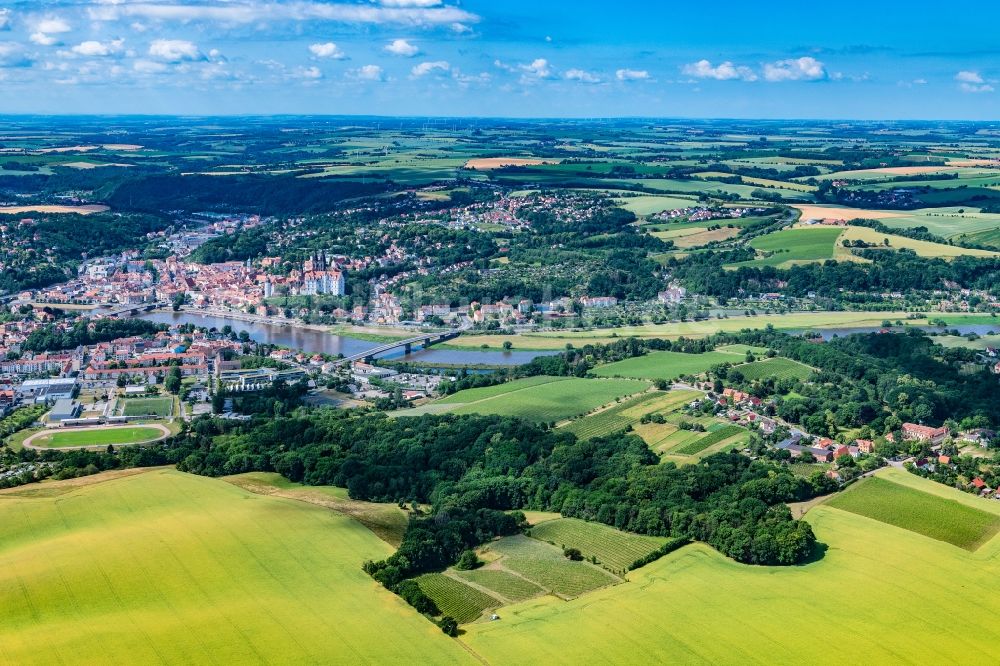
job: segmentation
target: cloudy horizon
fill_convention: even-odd
[[[1000,53],[990,35],[967,31],[968,11],[940,13],[931,26],[915,3],[865,14],[866,5],[850,0],[835,11],[779,1],[762,10],[722,0],[707,14],[691,7],[654,6],[630,0],[612,4],[593,0],[572,3],[469,0],[167,0],[163,3],[137,0],[0,0],[0,114],[42,113],[210,115],[328,114],[332,115],[546,117],[697,117],[875,119],[997,119],[1000,114]],[[1000,19],[1000,8],[969,5],[982,26]]]

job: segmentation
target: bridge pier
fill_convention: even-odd
[[[412,350],[412,344],[407,342],[404,346],[404,351],[406,355],[410,354]]]

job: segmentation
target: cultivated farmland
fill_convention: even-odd
[[[564,598],[570,598],[613,583],[620,582],[618,578],[598,567],[587,562],[575,562],[567,559],[559,548],[522,535],[503,538],[490,544],[484,549],[503,557],[502,564],[504,568],[522,576],[557,595]]]
[[[520,388],[458,406],[450,412],[458,414],[493,414],[519,417],[538,422],[553,422],[576,416],[625,396],[641,392],[648,388],[648,383],[639,381],[619,379],[588,379],[570,378],[562,381],[546,383],[525,388]],[[451,396],[460,400],[463,392]]]
[[[594,374],[604,377],[620,376],[647,379],[674,379],[684,375],[700,374],[708,370],[711,366],[723,363],[738,363],[744,360],[743,355],[717,351],[695,354],[667,351],[657,351],[598,367],[593,370]]]
[[[489,590],[499,597],[512,602],[517,602],[545,593],[541,587],[524,578],[500,569],[477,569],[469,571],[458,571],[454,573],[461,578]]]
[[[835,244],[842,231],[841,227],[808,227],[806,228],[786,229],[755,238],[749,242],[753,248],[768,255],[740,264],[745,265],[787,267],[791,265],[833,259]]]
[[[808,379],[814,372],[812,368],[796,361],[781,357],[777,357],[740,365],[735,368],[743,374],[749,380],[761,380],[769,378],[780,379],[792,378],[802,380]]]
[[[702,394],[697,392],[680,390],[667,393],[658,392],[640,395],[593,414],[582,417],[565,425],[563,429],[574,434],[580,439],[589,439],[608,435],[624,430],[638,422],[644,414],[660,411],[669,411],[692,400]]]
[[[714,445],[742,434],[746,431],[739,426],[727,425],[710,432],[705,435],[686,443],[671,450],[670,453],[685,455],[695,455],[705,450]]]
[[[970,550],[974,550],[997,534],[1000,529],[1000,516],[952,500],[946,499],[880,478],[872,477],[861,481],[845,492],[836,496],[827,502],[829,506],[899,527]]]
[[[306,503],[252,494],[223,481],[160,469],[113,480],[100,476],[0,492],[0,598],[4,598],[4,620],[0,628],[0,662],[14,664],[93,663],[302,663],[375,661],[381,663],[407,663],[418,653],[423,663],[471,663],[468,654],[412,610],[405,602],[372,581],[359,567],[365,559],[381,559],[393,549],[354,520]],[[58,498],[34,495],[44,490]]]
[[[418,577],[416,581],[422,591],[435,602],[442,615],[452,617],[460,623],[468,623],[478,618],[486,609],[498,607],[502,604],[500,600],[449,576],[438,573],[431,573]]]
[[[637,560],[647,555],[666,543],[666,538],[626,533],[605,525],[571,518],[562,518],[557,520],[547,521],[531,529],[531,537],[562,547],[574,547],[579,549],[585,557],[595,556],[601,565],[615,572],[622,572]]]
[[[887,529],[877,522],[820,505],[805,515],[821,542],[830,546],[821,560],[801,567],[767,568],[737,564],[703,544],[690,544],[628,575],[629,584],[613,586],[564,603],[541,597],[500,609],[503,622],[469,625],[462,640],[489,663],[514,663],[529,653],[533,660],[553,662],[653,664],[668,663],[765,663],[769,664],[898,663],[952,663],[971,653],[989,654],[1000,641],[1000,628],[995,621],[1000,605],[996,595],[970,594],[968,590],[991,590],[1000,571],[1000,538],[973,554],[911,532]],[[790,629],[798,617],[850,618],[861,626],[893,627],[879,632],[851,631],[838,634],[835,655],[831,656],[829,642]],[[941,617],[958,618],[944,623]]]

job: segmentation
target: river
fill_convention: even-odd
[[[379,346],[383,343],[327,333],[327,332],[290,325],[250,322],[228,317],[189,312],[161,312],[142,313],[139,317],[149,321],[171,325],[190,324],[200,327],[221,329],[228,324],[235,331],[246,331],[253,341],[301,350],[310,353],[321,353],[335,356],[341,354],[347,356],[360,353]],[[490,365],[495,366],[524,364],[536,357],[558,352],[484,350],[454,350],[431,347],[427,349],[416,349],[408,355],[400,349],[379,356],[394,360],[458,366]]]

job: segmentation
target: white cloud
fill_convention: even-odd
[[[10,9],[4,8],[0,8],[0,30],[6,30],[10,29],[11,19],[12,13]]]
[[[31,64],[31,60],[25,55],[23,46],[15,42],[0,42],[0,68],[11,67],[23,67]]]
[[[452,32],[456,34],[466,34],[472,32],[472,28],[465,24],[460,22],[454,22],[448,27]]]
[[[955,76],[955,80],[961,82],[973,84],[981,84],[985,83],[984,79],[978,72],[972,71],[960,71]]]
[[[703,59],[696,62],[687,64],[682,67],[682,71],[685,75],[703,79],[713,79],[722,81],[733,80],[756,81],[758,77],[750,67],[735,65],[728,60],[714,67],[708,59]]]
[[[988,82],[984,79],[980,73],[975,71],[964,70],[959,72],[955,75],[955,79],[959,84],[959,89],[964,92],[969,93],[987,93],[994,92],[995,89],[992,81]]]
[[[349,75],[357,79],[367,81],[384,81],[384,74],[383,70],[379,65],[369,64],[349,72]]]
[[[138,73],[143,74],[155,74],[165,72],[168,68],[165,64],[148,60],[143,59],[133,62],[133,70]]]
[[[294,73],[297,77],[310,80],[316,80],[323,77],[322,71],[317,66],[312,66],[308,67],[301,67],[296,69]]]
[[[430,61],[421,63],[413,67],[411,71],[412,76],[417,77],[421,77],[435,73],[446,73],[450,71],[450,63],[446,61]]]
[[[644,70],[636,70],[623,68],[616,71],[616,78],[620,81],[633,81],[648,80],[650,77],[648,71]]]
[[[35,22],[34,27],[37,32],[48,34],[60,34],[70,32],[72,29],[68,22],[58,17],[48,17]]]
[[[192,42],[184,40],[178,40],[158,39],[151,42],[148,52],[149,56],[162,61],[174,63],[189,61],[202,60],[204,57],[197,45]]]
[[[418,54],[420,50],[417,46],[404,39],[395,39],[384,47],[384,50],[389,53],[397,56],[406,57],[412,57]]]
[[[29,38],[31,42],[40,46],[50,46],[57,43],[56,39],[42,32],[35,32],[30,35]]]
[[[796,81],[814,81],[826,79],[828,75],[824,64],[812,57],[802,57],[795,59],[787,59],[765,64],[763,72],[765,81],[773,82]]]
[[[547,60],[543,58],[539,58],[527,64],[520,65],[519,68],[523,73],[521,79],[521,83],[533,83],[542,79],[548,79],[552,77],[553,73]]]
[[[380,4],[386,7],[403,8],[423,8],[436,7],[442,4],[442,0],[379,0],[379,4]]]
[[[124,43],[124,39],[117,39],[109,42],[102,42],[91,40],[82,42],[72,47],[70,51],[74,54],[86,57],[103,57],[115,54],[122,50]]]
[[[600,76],[582,69],[574,68],[566,71],[563,76],[567,80],[593,84],[601,82]]]
[[[88,10],[89,19],[97,21],[116,21],[126,18],[146,19],[152,21],[172,21],[184,23],[203,21],[233,24],[258,24],[265,26],[271,22],[286,21],[302,22],[325,21],[353,24],[428,26],[446,26],[456,23],[477,23],[479,16],[454,6],[446,6],[439,2],[433,3],[423,0],[388,0],[380,4],[341,2],[321,2],[317,0],[300,0],[289,2],[225,2],[202,0],[189,3],[168,2],[108,0],[91,6]]]
[[[333,59],[338,60],[347,58],[346,54],[333,42],[328,42],[324,43],[316,43],[309,46],[309,51],[317,58]]]

